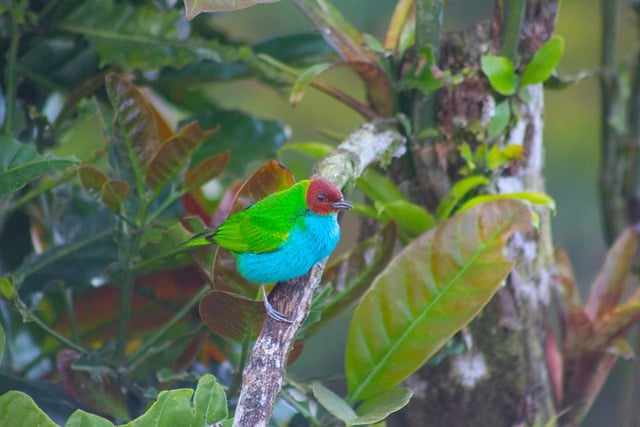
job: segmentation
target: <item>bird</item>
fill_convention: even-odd
[[[287,281],[304,275],[319,261],[329,256],[335,248],[340,238],[340,228],[337,218],[337,213],[343,210],[353,209],[352,205],[344,199],[342,192],[330,181],[320,178],[302,180],[283,190],[271,194],[242,210],[232,214],[214,230],[208,230],[196,235],[183,245],[187,247],[193,247],[214,244],[229,250],[235,258],[239,273],[246,279],[260,284],[265,308],[268,315],[276,320],[292,323],[287,317],[272,307],[267,298],[264,284]]]

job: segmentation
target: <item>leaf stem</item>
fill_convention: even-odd
[[[63,344],[72,349],[73,349],[82,354],[89,355],[90,351],[78,344],[68,339],[50,327],[42,320],[28,309],[22,300],[16,298],[14,305],[22,317],[25,322],[33,321],[35,323],[48,334]]]
[[[133,258],[137,255],[142,230],[138,229],[132,229],[127,222],[122,222],[120,229],[119,244],[120,260],[120,264],[123,268],[119,306],[118,330],[116,344],[116,358],[123,361],[129,336],[128,332],[131,314],[131,303],[135,282],[135,275],[133,271]]]

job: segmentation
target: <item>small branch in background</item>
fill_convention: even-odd
[[[603,225],[606,242],[610,244],[623,228],[624,220],[624,202],[622,198],[622,178],[621,168],[623,163],[619,157],[620,153],[620,135],[614,124],[614,120],[621,105],[620,98],[618,77],[616,73],[616,53],[619,24],[618,12],[620,0],[602,0],[602,39],[600,89],[601,87],[601,159],[600,182],[600,194],[603,213]]]
[[[313,295],[319,284],[324,270],[326,260],[317,264],[305,276],[278,284],[271,293],[270,300],[274,308],[292,320],[291,324],[277,321],[267,316],[260,335],[256,342],[249,361],[243,373],[242,387],[234,419],[234,427],[249,426],[261,427],[267,425],[284,377],[288,356],[294,342],[297,331],[308,314]],[[339,187],[350,187],[367,166],[377,161],[387,162],[404,153],[405,140],[388,121],[380,120],[364,124],[328,156],[317,164],[314,171],[314,176],[331,180]]]

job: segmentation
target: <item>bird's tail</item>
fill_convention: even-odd
[[[181,247],[186,248],[204,246],[211,245],[215,243],[214,239],[215,231],[207,230],[202,231],[196,234],[190,239],[180,244]]]

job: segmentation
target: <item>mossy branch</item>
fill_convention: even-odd
[[[290,324],[275,320],[267,316],[261,333],[257,340],[248,363],[244,371],[241,392],[234,419],[233,426],[266,426],[270,417],[284,377],[288,356],[292,348],[298,330],[309,313],[312,297],[320,282],[327,260],[323,260],[315,265],[306,275],[277,285],[270,294],[270,301],[274,308],[292,320]],[[405,141],[390,121],[380,121],[368,122],[359,128],[331,154],[315,165],[314,176],[332,180],[339,188],[350,188],[366,167],[375,162],[387,161],[404,153]]]

